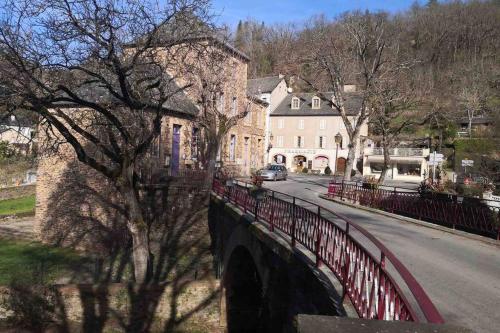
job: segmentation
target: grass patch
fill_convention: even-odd
[[[49,283],[62,276],[79,269],[82,267],[87,258],[81,256],[71,249],[51,247],[35,242],[0,239],[0,285],[8,285],[11,281],[31,283]]]
[[[30,213],[34,213],[35,207],[35,195],[31,195],[19,198],[0,201],[0,216],[17,215],[29,215]]]

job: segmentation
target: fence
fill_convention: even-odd
[[[486,200],[443,194],[421,194],[415,191],[398,191],[396,187],[391,190],[384,188],[371,188],[355,183],[330,183],[328,194],[331,197],[336,197],[366,206],[379,209],[393,213],[411,217],[454,228],[494,238],[500,239],[500,209]]]
[[[331,270],[343,286],[345,296],[349,297],[360,318],[390,320],[419,321],[416,313],[398,285],[388,272],[387,267],[389,263],[414,296],[416,303],[428,322],[435,323],[442,323],[443,319],[420,285],[402,263],[381,243],[363,228],[334,212],[307,201],[275,191],[263,190],[264,192],[254,196],[250,194],[246,183],[236,182],[237,186],[227,186],[214,179],[213,192],[240,207],[243,211],[253,213],[256,220],[265,223],[272,232],[279,231],[290,237],[292,247],[300,244],[315,255],[317,266],[324,265]],[[358,238],[363,238],[367,244],[359,242]],[[375,250],[368,251],[368,245]]]

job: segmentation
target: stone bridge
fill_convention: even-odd
[[[330,332],[334,327],[336,332],[369,332],[383,329],[388,332],[399,332],[410,329],[414,332],[467,332],[462,329],[445,325],[439,313],[420,286],[390,252],[377,242],[372,247],[379,251],[380,260],[376,260],[369,250],[355,240],[355,226],[346,221],[343,227],[331,221],[321,209],[301,206],[292,198],[278,198],[277,193],[251,195],[245,185],[228,187],[216,182],[211,198],[209,219],[216,270],[221,280],[221,324],[226,327],[226,332]],[[399,287],[397,280],[391,276],[396,272],[403,272],[404,288]],[[365,321],[357,318],[383,319],[388,321]],[[391,269],[385,267],[390,261]]]

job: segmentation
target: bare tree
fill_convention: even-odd
[[[177,77],[169,75],[170,68],[181,61],[192,49],[190,39],[210,30],[207,0],[186,0],[166,1],[162,6],[155,2],[102,0],[88,1],[54,0],[8,1],[4,4],[0,29],[0,44],[2,60],[6,65],[0,68],[4,93],[0,104],[19,110],[27,110],[39,116],[44,130],[53,144],[61,143],[72,148],[79,161],[105,177],[118,191],[124,203],[124,213],[133,241],[133,256],[136,282],[146,282],[148,269],[151,265],[148,224],[142,207],[139,188],[143,180],[139,171],[140,161],[160,132],[161,119],[166,115],[185,116],[176,106],[176,101],[189,82],[182,86],[176,84]]]
[[[346,15],[338,22],[332,25],[322,20],[315,24],[314,33],[310,34],[312,46],[308,49],[312,51],[308,61],[308,74],[302,78],[318,91],[317,81],[322,79],[332,91],[334,96],[332,102],[333,106],[339,113],[344,123],[349,138],[348,155],[344,178],[349,181],[355,161],[355,153],[358,148],[361,128],[365,125],[372,111],[369,104],[373,91],[374,84],[385,71],[385,58],[388,41],[390,37],[387,32],[387,19],[385,14],[354,13]],[[352,82],[359,83],[359,96],[360,102],[358,110],[348,110],[345,102],[347,98],[343,85]],[[350,117],[354,113],[354,117]]]
[[[391,164],[390,153],[391,149],[398,143],[402,133],[416,125],[421,125],[426,122],[427,117],[422,111],[417,109],[417,96],[411,88],[403,83],[400,76],[399,80],[395,78],[379,83],[374,90],[374,94],[370,101],[370,107],[373,110],[369,122],[371,126],[371,133],[380,139],[381,148],[383,149],[383,167],[378,182],[382,185]]]
[[[479,77],[473,73],[470,73],[470,76],[468,76],[462,80],[464,82],[460,85],[459,98],[459,103],[465,110],[468,123],[467,131],[468,131],[469,138],[472,138],[472,124],[475,119],[484,115],[484,111],[488,92],[486,82],[481,82]]]
[[[189,92],[197,102],[199,112],[194,122],[200,129],[200,159],[204,169],[208,171],[209,177],[206,177],[210,188],[218,154],[222,154],[222,146],[230,129],[235,126],[252,111],[251,106],[244,91],[238,91],[239,88],[244,86],[242,82],[237,83],[242,64],[234,58],[232,52],[219,45],[227,44],[222,37],[213,44],[205,49],[198,59],[192,63],[187,65],[187,75],[192,77],[193,85],[189,88]]]

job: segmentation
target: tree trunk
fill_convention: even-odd
[[[121,191],[126,203],[128,215],[128,228],[132,237],[132,254],[133,258],[135,279],[137,283],[146,283],[148,272],[150,265],[150,256],[149,237],[148,226],[144,218],[140,204],[138,194],[132,185],[133,173],[133,166],[125,167],[125,171],[123,177],[125,180],[121,186]]]
[[[207,164],[205,167],[207,171],[206,187],[210,190],[212,189],[213,181],[215,174],[217,154],[219,145],[218,143],[213,143],[208,147],[207,160],[206,158]]]
[[[347,180],[351,180],[351,172],[353,169],[355,161],[356,155],[355,157],[355,152],[358,145],[358,140],[359,134],[356,132],[350,140],[348,147],[349,147],[348,153],[348,157],[346,163],[346,167],[344,173],[344,179]]]
[[[381,172],[380,176],[378,180],[378,184],[383,184],[384,181],[388,170],[389,170],[390,164],[391,163],[390,158],[390,148],[387,146],[383,146],[383,151],[384,161],[383,168]]]

